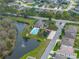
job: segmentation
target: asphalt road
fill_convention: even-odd
[[[58,22],[69,23],[75,24],[79,24],[79,21],[71,21],[67,20],[57,19],[52,18],[52,21]],[[33,18],[39,20],[39,19],[44,20],[49,20],[49,18],[42,17],[30,16],[26,16],[29,18]],[[17,14],[7,13],[4,14],[6,15],[10,15],[16,17],[17,17],[17,15]],[[18,15],[18,16],[22,17],[24,16],[22,15]],[[4,15],[3,16],[5,15],[1,14],[0,15]]]
[[[59,22],[68,23],[79,24],[79,21],[71,21],[67,20],[57,19],[52,18],[52,21]],[[40,19],[45,20],[49,20],[49,18],[39,17],[32,16],[28,16],[28,18],[33,18],[39,20]]]
[[[55,36],[53,37],[45,51],[41,57],[41,59],[47,59],[47,58],[49,54],[52,49],[52,47],[53,49],[55,45],[57,40],[61,34],[63,28],[66,23],[62,23],[56,32]]]

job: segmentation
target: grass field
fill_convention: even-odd
[[[40,46],[39,46],[35,49],[25,55],[21,58],[19,59],[27,59],[28,56],[31,56],[37,58],[35,59],[40,59],[40,58],[44,52],[50,41],[51,40],[47,40],[45,41],[40,43]]]
[[[8,18],[15,21],[20,22],[26,23],[32,25],[38,20],[32,19],[31,19],[20,17],[6,17]]]
[[[77,58],[79,58],[79,50],[75,50],[76,55],[77,53]]]
[[[61,43],[62,42],[58,41],[55,46],[53,50],[54,51],[56,51],[60,48],[61,44]]]

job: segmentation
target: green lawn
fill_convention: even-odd
[[[79,49],[79,39],[76,39],[74,45],[74,47]]]
[[[51,40],[47,40],[45,41],[40,43],[40,46],[30,52],[26,54],[21,58],[19,59],[25,59],[29,56],[36,57],[36,59],[40,59],[40,58],[44,52],[50,41]]]
[[[79,49],[79,35],[77,33],[77,36],[75,40],[74,47]]]
[[[77,50],[75,50],[76,55],[77,53],[77,58],[79,58],[79,51]]]
[[[60,48],[61,44],[61,43],[62,42],[58,41],[55,46],[53,50],[56,51]]]
[[[55,31],[58,29],[55,24],[55,22],[50,21],[48,25],[50,26],[48,28],[52,30],[56,30]]]
[[[20,17],[11,17],[9,16],[4,18],[9,18],[10,19],[18,22],[22,22],[30,25],[34,25],[37,20],[33,19],[26,18]]]

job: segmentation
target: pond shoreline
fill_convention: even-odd
[[[16,47],[15,45],[13,52],[12,50],[11,55],[5,57],[7,58],[4,59],[19,59],[24,55],[30,51],[34,49],[39,46],[40,43],[36,40],[32,39],[33,40],[26,40],[21,36],[21,32],[22,32],[25,26],[26,26],[28,25],[24,23],[20,23],[16,22],[16,26],[18,31],[16,39]],[[22,47],[22,44],[26,46]],[[30,46],[30,50],[29,48]]]

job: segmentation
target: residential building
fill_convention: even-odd
[[[56,54],[55,58],[53,59],[66,59],[68,58],[60,54]]]
[[[61,46],[59,51],[57,51],[57,54],[62,55],[67,58],[70,57],[68,58],[76,59],[76,57],[74,53],[74,48],[70,46],[62,45]]]
[[[76,59],[76,57],[74,53],[74,48],[73,47],[76,35],[77,31],[76,27],[71,27],[71,26],[68,28],[66,28],[64,38],[63,36],[62,41],[60,49],[58,50],[56,55],[54,59],[58,59],[56,58],[61,59],[65,59],[69,58],[74,59]],[[66,58],[64,57],[68,57]]]
[[[43,20],[38,20],[34,27],[41,28],[43,28],[45,23]]]
[[[75,26],[72,27],[71,25],[70,28],[66,28],[65,31],[65,37],[73,39],[77,38],[76,37],[77,30]]]

